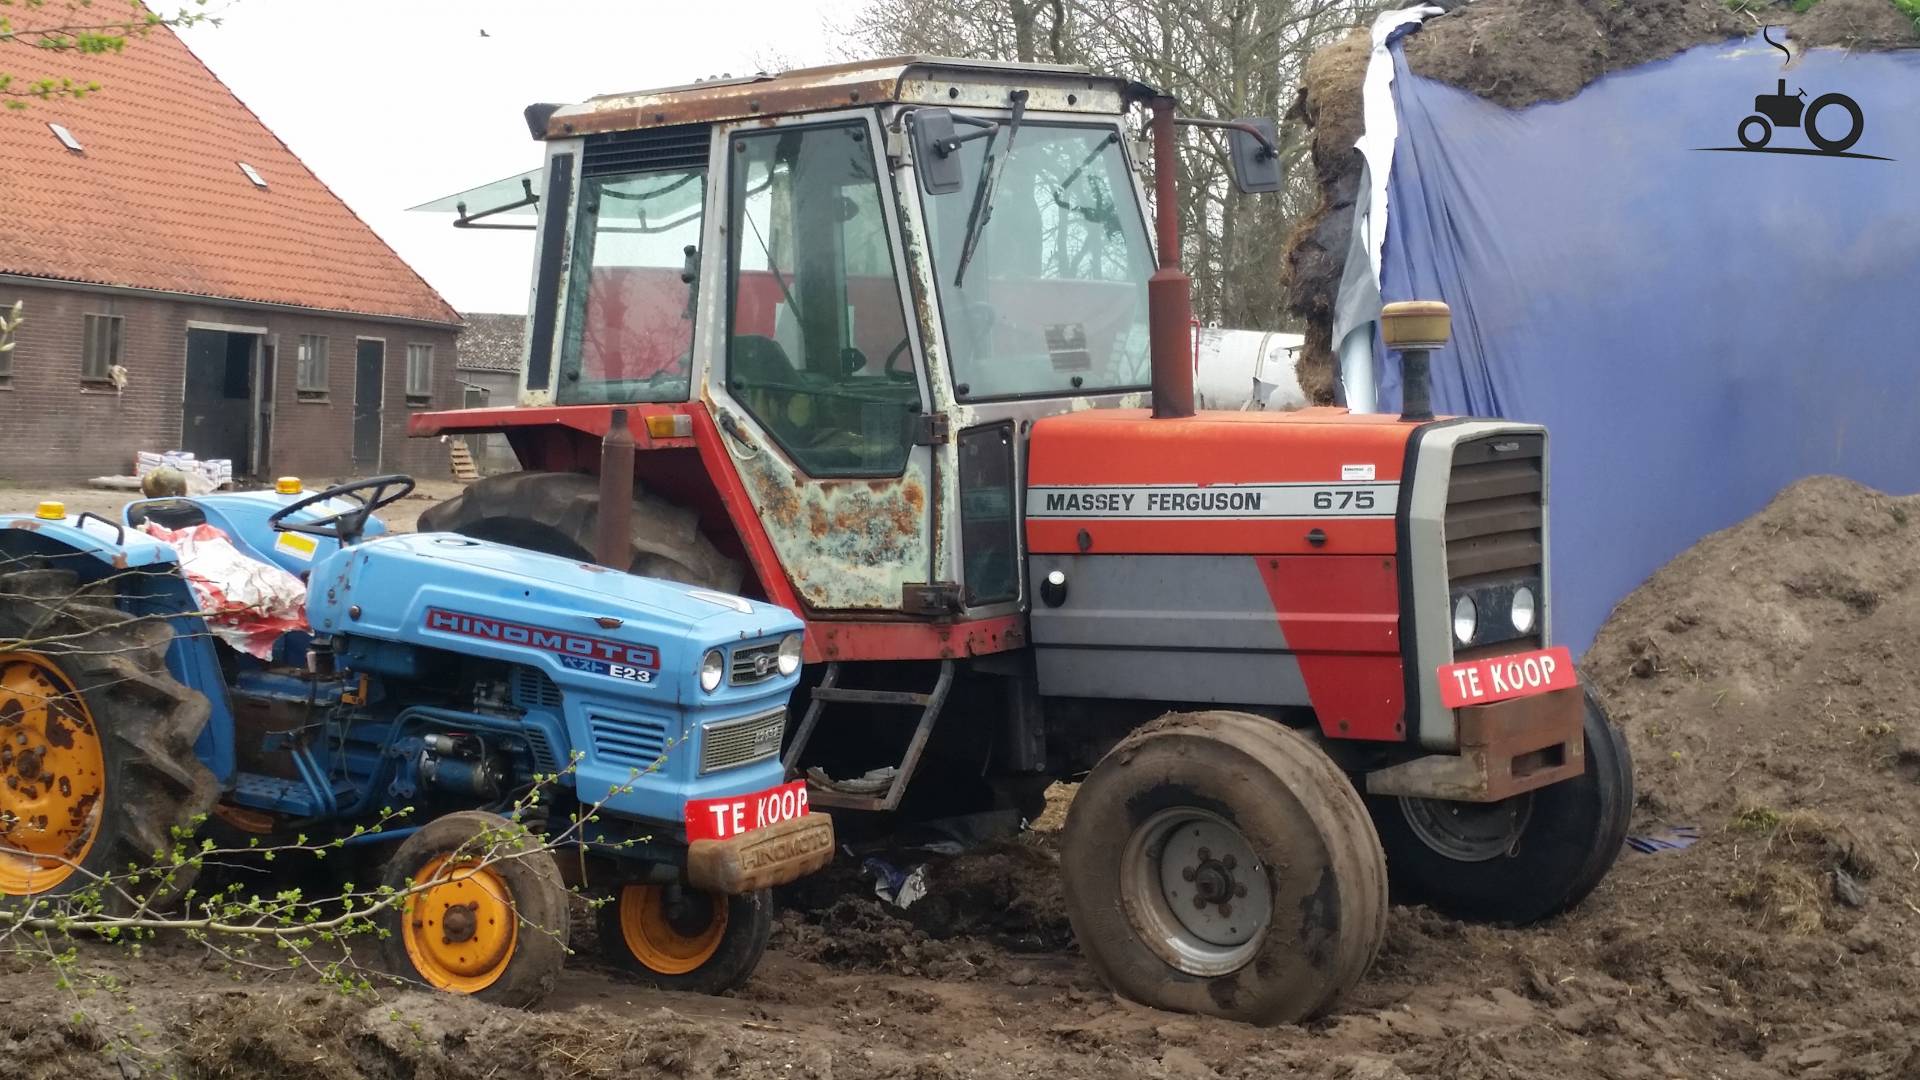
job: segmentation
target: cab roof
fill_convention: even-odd
[[[927,56],[901,56],[736,78],[725,77],[661,88],[597,96],[572,106],[534,105],[527,110],[528,123],[536,139],[558,139],[588,134],[776,116],[893,103],[966,108],[1006,108],[1011,89],[1029,90],[1029,111],[1122,113],[1135,85],[1118,77],[1098,75],[1083,65],[1032,64]]]

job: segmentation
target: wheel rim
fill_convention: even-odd
[[[105,772],[103,745],[91,714],[73,685],[49,659],[36,654],[0,653],[0,823],[0,895],[25,896],[45,892],[69,879],[90,850],[98,832],[104,806]]]
[[[1411,830],[1427,847],[1448,858],[1462,862],[1482,862],[1513,853],[1531,818],[1532,794],[1528,793],[1494,803],[1477,804],[1403,797],[1398,801]]]
[[[1243,966],[1257,953],[1272,919],[1272,890],[1266,871],[1241,831],[1219,815],[1187,807],[1160,811],[1132,832],[1122,859],[1122,901],[1135,933],[1161,958],[1182,972],[1202,976],[1224,975]]]
[[[619,900],[620,925],[624,941],[634,958],[649,970],[665,975],[683,975],[697,970],[717,953],[727,927],[728,917],[726,899],[707,893],[685,889],[677,900],[670,899],[664,886],[631,884],[623,888]]]
[[[450,867],[446,856],[436,856],[423,865],[415,876],[416,883],[441,880],[409,898],[402,924],[403,944],[415,968],[430,985],[443,990],[472,994],[493,984],[509,966],[517,945],[517,917],[506,882],[492,868],[477,866],[468,860]]]

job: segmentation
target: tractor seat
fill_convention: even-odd
[[[162,527],[175,530],[195,527],[207,523],[206,513],[199,504],[190,500],[164,498],[133,503],[127,507],[125,516],[128,524],[137,527],[150,521]]]

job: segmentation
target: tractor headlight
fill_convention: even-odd
[[[1477,608],[1471,596],[1463,595],[1458,598],[1453,608],[1453,631],[1457,641],[1461,644],[1467,644],[1473,640],[1477,627]]]
[[[778,673],[782,676],[790,676],[799,670],[802,662],[802,643],[801,634],[791,633],[782,638],[778,645],[777,662]]]
[[[725,670],[725,660],[722,652],[716,648],[706,652],[702,659],[699,675],[700,685],[703,691],[711,693],[718,689],[723,679]]]
[[[1536,600],[1533,592],[1528,586],[1521,586],[1515,590],[1512,596],[1510,615],[1512,626],[1517,633],[1527,634],[1534,625],[1536,613]]]

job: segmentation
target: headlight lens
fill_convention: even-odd
[[[799,670],[802,660],[802,641],[800,633],[792,633],[782,638],[778,646],[777,664],[780,675],[789,676]]]
[[[1529,587],[1521,586],[1513,594],[1510,612],[1512,625],[1515,631],[1522,634],[1528,633],[1534,625],[1536,613],[1536,602],[1534,594]]]
[[[725,668],[724,656],[720,650],[714,649],[706,652],[703,657],[699,674],[699,681],[703,691],[711,693],[718,689],[723,679]]]
[[[1477,608],[1471,596],[1462,595],[1456,602],[1453,609],[1453,629],[1457,641],[1462,644],[1468,643],[1473,639],[1477,626]]]

